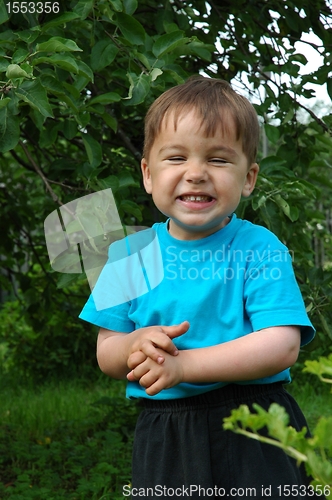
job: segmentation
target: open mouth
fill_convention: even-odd
[[[214,199],[212,197],[205,195],[185,195],[179,197],[181,201],[198,202],[210,202]]]

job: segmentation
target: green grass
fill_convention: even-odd
[[[55,382],[42,386],[23,386],[19,385],[6,387],[1,392],[1,400],[0,419],[1,423],[15,426],[19,437],[30,437],[34,439],[41,439],[45,436],[57,425],[65,421],[81,421],[90,417],[94,411],[93,404],[102,397],[124,398],[124,386],[122,382],[109,381],[103,382],[92,384],[86,381],[82,382],[77,381],[69,382]]]
[[[94,383],[82,382],[52,383],[41,387],[9,386],[4,387],[1,392],[0,427],[0,500],[115,500],[121,497],[122,487],[130,482],[131,452],[134,428],[137,416],[137,407],[124,398],[124,383],[105,379]]]
[[[294,397],[302,410],[307,420],[310,430],[313,431],[319,418],[323,416],[327,417],[332,416],[332,388],[330,384],[320,383],[315,376],[301,376],[299,381],[294,381],[286,388]]]
[[[2,380],[0,411],[0,500],[123,500],[122,487],[130,482],[131,454],[133,433],[138,411],[135,405],[125,399],[125,383],[101,377],[94,380],[48,383],[42,386],[35,386],[12,381],[9,383]],[[287,389],[295,397],[306,416],[310,427],[313,430],[319,417],[332,415],[332,395],[329,387],[309,378],[301,377],[301,381],[293,382]]]

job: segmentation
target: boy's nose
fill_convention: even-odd
[[[188,162],[187,167],[185,174],[185,178],[188,182],[192,182],[196,183],[207,180],[207,171],[205,166],[204,163],[203,163],[196,161],[191,161],[193,162]]]

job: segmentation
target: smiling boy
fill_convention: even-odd
[[[282,384],[290,382],[289,367],[295,363],[300,347],[313,338],[314,330],[307,316],[295,278],[288,249],[268,230],[237,218],[234,213],[242,197],[248,197],[254,189],[259,169],[255,161],[259,136],[257,115],[251,104],[222,80],[197,77],[162,94],[151,107],[146,117],[144,153],[141,165],[144,185],[159,210],[168,218],[166,222],[154,225],[163,255],[165,275],[159,286],[134,300],[103,311],[96,311],[91,297],[80,317],[100,326],[97,347],[97,357],[101,370],[113,378],[128,378],[127,397],[141,399],[145,409],[140,415],[136,430],[133,458],[133,486],[146,492],[149,487],[160,498],[155,489],[157,485],[175,489],[196,484],[206,489],[222,488],[227,492],[240,488],[254,488],[259,499],[263,486],[271,488],[270,498],[278,498],[278,486],[285,484],[308,485],[303,469],[281,451],[222,430],[222,421],[237,405],[258,403],[265,409],[274,401],[284,406],[290,415],[292,425],[299,430],[307,424],[296,403],[284,389]],[[192,488],[192,496],[201,497],[201,491]],[[196,250],[196,259],[184,258]],[[173,275],[168,271],[171,263]]]

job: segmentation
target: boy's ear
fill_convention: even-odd
[[[148,194],[151,194],[152,192],[152,184],[151,173],[148,164],[147,160],[144,158],[142,158],[141,163],[141,167],[143,179],[143,182],[145,189]]]
[[[243,187],[242,194],[242,196],[246,197],[250,196],[250,195],[254,189],[256,182],[259,170],[259,167],[257,163],[252,163],[247,171],[245,183]]]

